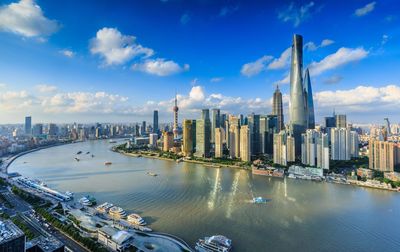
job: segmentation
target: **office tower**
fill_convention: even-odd
[[[228,144],[229,152],[229,156],[234,159],[235,158],[239,158],[240,156],[240,126],[237,124],[231,124],[229,130],[229,146]]]
[[[43,135],[43,125],[41,124],[35,124],[32,129],[32,135],[36,137]]]
[[[286,140],[287,162],[295,162],[295,141],[293,136],[287,135],[286,138]]]
[[[26,239],[24,232],[11,221],[9,220],[4,220],[0,221],[0,232],[1,236],[0,243],[0,251],[9,252],[18,252],[25,251],[25,247]]]
[[[182,151],[185,156],[191,156],[194,152],[193,135],[195,135],[195,128],[193,124],[193,120],[189,120],[187,119],[183,121],[183,139],[182,137],[183,142],[182,147]]]
[[[351,131],[350,134],[350,153],[351,157],[359,157],[359,137],[357,132],[355,131]]]
[[[385,128],[388,136],[392,135],[391,134],[391,130],[390,123],[388,118],[384,118],[385,124]]]
[[[334,113],[333,116],[325,117],[324,120],[324,124],[325,128],[335,128],[336,126],[336,118]]]
[[[153,115],[153,133],[157,133],[158,135],[159,130],[158,115],[158,110],[154,110]]]
[[[25,134],[30,135],[32,134],[32,120],[31,116],[26,116],[25,119]]]
[[[304,83],[303,88],[304,86],[305,91],[306,105],[307,119],[308,123],[307,128],[309,129],[313,129],[315,128],[315,124],[314,109],[313,98],[311,82],[309,73],[309,69],[307,68],[305,72]]]
[[[210,121],[209,110],[210,109],[202,109],[201,119],[203,120],[207,120]]]
[[[175,104],[173,108],[174,115],[174,119],[173,130],[174,138],[178,138],[178,132],[179,134],[178,125],[178,113],[179,109],[177,103],[177,97],[175,94]]]
[[[268,124],[267,119],[265,116],[261,116],[260,119],[260,152],[263,153],[267,153],[268,137]]]
[[[285,166],[287,165],[287,153],[286,146],[287,136],[285,131],[280,131],[279,133],[275,133],[273,139],[274,144],[273,145],[273,161],[275,164],[279,164]]]
[[[149,136],[149,144],[153,147],[157,147],[158,134],[154,133],[151,133]]]
[[[239,117],[239,124],[241,125],[245,125],[245,122],[243,114],[240,114]]]
[[[140,127],[140,135],[143,136],[146,134],[146,121],[142,121],[142,123]]]
[[[283,109],[282,98],[282,94],[279,89],[279,87],[277,84],[276,89],[273,95],[273,107],[272,114],[277,116],[278,123],[277,128],[278,132],[279,132],[284,129],[284,122]]]
[[[206,158],[210,157],[210,124],[209,120],[199,119],[200,120],[196,120],[196,149],[195,156],[200,157],[206,157]]]
[[[248,116],[248,121],[249,131],[251,139],[251,144],[250,151],[252,155],[259,155],[260,153],[260,137],[261,139],[260,131],[260,115],[255,115],[254,113]]]
[[[241,160],[247,162],[251,161],[251,154],[252,156],[251,150],[252,140],[250,132],[251,131],[249,125],[244,125],[240,127],[240,156]]]
[[[356,131],[352,131],[348,128],[331,128],[331,160],[349,160],[353,157],[358,157],[358,135]]]
[[[173,148],[174,141],[174,137],[173,133],[168,131],[164,131],[162,135],[163,135],[163,151],[166,152],[170,151],[171,148]]]
[[[58,129],[56,124],[51,123],[49,124],[48,135],[51,136],[56,136],[57,134]]]
[[[212,109],[212,113],[211,128],[211,143],[214,143],[215,141],[215,129],[220,127],[220,110],[218,109]]]
[[[221,127],[214,129],[215,133],[215,156],[216,158],[220,158],[223,157],[223,140],[225,137],[225,130]]]
[[[369,168],[375,170],[383,172],[394,172],[392,171],[400,172],[400,144],[386,141],[379,141],[372,138],[369,142]]]
[[[226,132],[227,130],[228,132],[228,128],[226,128],[226,123],[225,123],[227,119],[227,114],[220,114],[220,126],[224,128]]]
[[[347,116],[343,114],[341,115],[335,115],[335,123],[337,128],[346,128],[347,126],[346,117]]]
[[[328,138],[327,134],[312,129],[308,129],[305,133],[302,134],[302,163],[306,165],[319,167],[317,168],[329,169],[329,149]]]
[[[302,53],[303,45],[303,39],[301,35],[294,34],[293,41],[291,58],[290,81],[290,108],[289,112],[290,118],[290,130],[294,137],[296,146],[295,149],[297,155],[301,155],[301,134],[304,133],[308,126],[307,104],[307,100],[305,96],[305,90],[303,86],[302,71],[303,73],[303,57]]]

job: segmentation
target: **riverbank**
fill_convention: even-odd
[[[182,162],[192,163],[196,164],[200,164],[206,167],[220,168],[222,167],[238,169],[250,170],[251,168],[250,166],[248,167],[236,165],[231,165],[212,162],[208,162],[204,161],[187,159],[183,158],[176,160],[172,158],[162,157],[158,156],[158,153],[153,153],[149,154],[141,152],[142,153],[130,153],[123,151],[118,150],[114,148],[112,150],[123,155],[133,157],[142,157],[155,159],[168,161],[177,162],[177,163]]]

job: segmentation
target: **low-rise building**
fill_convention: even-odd
[[[98,242],[102,244],[112,251],[123,251],[128,248],[132,246],[133,239],[134,239],[132,235],[126,231],[122,231],[117,229],[110,226],[105,226],[98,230]]]
[[[374,176],[374,171],[370,169],[360,168],[358,168],[357,171],[357,176],[359,176],[363,178],[372,179]]]
[[[25,251],[25,244],[26,240],[25,235],[14,223],[9,220],[0,220],[0,251],[13,252],[18,252]]]

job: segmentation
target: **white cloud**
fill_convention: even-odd
[[[4,83],[0,83],[0,89],[6,88],[7,86],[8,85]]]
[[[382,36],[381,44],[382,46],[386,44],[389,39],[389,36],[385,34]]]
[[[376,4],[375,0],[374,2],[369,3],[362,7],[363,8],[356,9],[354,14],[359,17],[366,15],[374,10]]]
[[[282,20],[284,22],[293,22],[294,27],[296,27],[300,25],[300,24],[311,16],[311,8],[315,5],[312,1],[308,3],[299,7],[295,6],[293,2],[286,8],[282,11],[278,13],[278,19]]]
[[[312,62],[309,67],[311,75],[315,76],[320,74],[328,70],[334,69],[341,66],[348,64],[348,63],[358,61],[367,57],[369,52],[361,48],[354,48],[356,49],[342,47],[336,52],[332,54],[327,56],[319,62]]]
[[[107,27],[101,29],[96,33],[96,37],[91,40],[90,46],[90,50],[92,54],[97,54],[101,56],[105,61],[105,65],[115,65],[122,64],[129,61],[134,58],[140,56],[144,58],[152,56],[155,53],[152,49],[144,47],[142,45],[134,43],[136,39],[134,36],[124,35],[116,28],[105,28]]]
[[[50,85],[42,84],[40,85],[36,85],[35,88],[41,93],[49,93],[57,91],[58,88],[56,86]]]
[[[58,30],[59,26],[55,20],[51,20],[45,17],[43,12],[39,5],[38,5],[32,0],[22,0],[17,3],[13,3],[0,7],[0,30],[15,33],[27,37],[33,37],[48,36],[52,34]]]
[[[314,51],[320,48],[322,48],[330,45],[334,43],[334,41],[329,39],[324,39],[321,43],[320,45],[316,45],[315,43],[311,41],[307,43],[304,45],[304,49],[310,51]]]
[[[72,52],[74,51],[67,49],[63,49],[65,50],[61,50],[58,52],[65,56],[69,58],[71,58],[75,56],[75,52]]]
[[[274,59],[268,66],[267,68],[270,69],[281,69],[286,68],[289,64],[291,53],[291,47],[289,47],[281,54],[279,58]]]
[[[280,85],[289,84],[290,82],[290,73],[286,73],[286,74],[283,79],[280,80],[274,83],[276,85]]]
[[[273,57],[271,56],[264,56],[259,59],[253,62],[247,63],[242,66],[241,70],[241,74],[245,76],[250,77],[258,74],[264,70],[265,70],[266,66],[267,63],[273,59]]]
[[[215,78],[211,78],[210,81],[211,82],[213,83],[220,82],[224,79],[221,77],[213,77]]]
[[[142,63],[137,63],[132,66],[132,69],[137,71],[141,71],[150,74],[161,76],[166,76],[189,70],[190,66],[187,64],[180,66],[178,64],[171,60],[167,60],[160,58],[156,58],[158,59],[148,59],[146,60]]]

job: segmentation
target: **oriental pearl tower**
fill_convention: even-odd
[[[179,109],[177,105],[177,95],[175,95],[175,106],[173,107],[174,117],[173,132],[174,138],[178,138],[178,113]]]

